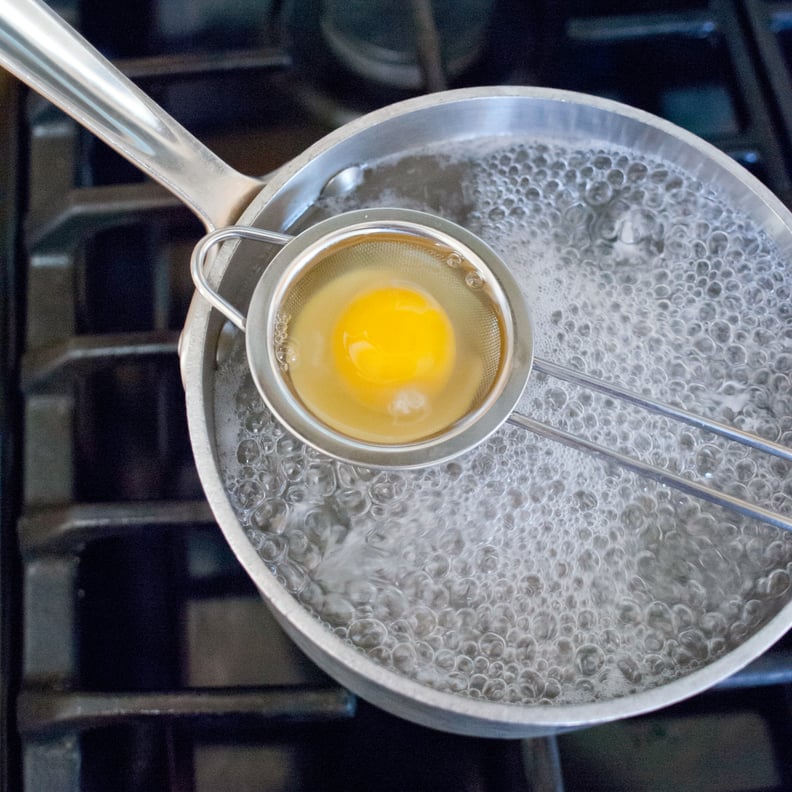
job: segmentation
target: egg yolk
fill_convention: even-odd
[[[355,297],[341,312],[333,330],[331,344],[336,372],[348,393],[362,405],[394,415],[404,415],[425,410],[431,398],[447,384],[455,362],[456,348],[454,335],[450,320],[443,310],[429,295],[405,286],[390,285],[373,289]]]

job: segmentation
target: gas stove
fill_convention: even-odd
[[[110,789],[233,790],[601,790],[621,789],[778,790],[792,787],[792,635],[721,686],[677,706],[628,721],[536,740],[502,741],[447,735],[404,722],[367,705],[326,677],[287,640],[228,548],[203,498],[190,451],[176,349],[192,291],[188,256],[202,230],[186,208],[51,106],[4,76],[0,78],[0,261],[2,324],[0,535],[1,790],[93,791]],[[379,21],[369,13],[377,4],[323,2],[205,3],[171,0],[113,4],[67,0],[51,4],[135,81],[233,167],[250,174],[269,174],[337,125],[370,109],[428,90],[484,84],[531,84],[583,91],[627,102],[684,126],[729,153],[792,207],[792,15],[786,4],[763,0],[524,3],[516,1],[412,3],[420,34],[414,46],[383,3]]]

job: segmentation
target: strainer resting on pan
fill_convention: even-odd
[[[333,457],[361,464],[385,467],[417,467],[442,461],[469,449],[490,435],[511,413],[524,388],[532,364],[532,331],[523,295],[502,260],[478,238],[453,223],[420,211],[382,209],[350,212],[322,222],[293,238],[253,228],[229,227],[207,235],[195,249],[192,270],[198,290],[246,334],[247,357],[255,383],[274,415],[302,440]],[[206,256],[214,245],[233,238],[245,238],[284,245],[268,266],[255,288],[246,317],[211,289],[204,274]]]

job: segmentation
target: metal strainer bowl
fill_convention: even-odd
[[[445,461],[482,442],[510,416],[524,388],[534,359],[532,326],[521,290],[500,257],[477,237],[456,224],[426,213],[397,208],[353,211],[320,222],[293,238],[254,228],[234,226],[221,229],[203,237],[193,252],[192,273],[199,292],[246,334],[246,353],[254,382],[271,411],[293,434],[318,450],[344,461],[375,467],[416,468]],[[422,422],[416,435],[394,443],[377,434],[375,419],[362,408],[343,425],[311,402],[293,374],[297,356],[290,330],[314,296],[341,279],[378,271],[419,284],[451,318],[457,338],[470,354],[454,365],[467,384],[467,396],[459,396],[452,384],[438,394],[438,399],[458,400],[455,408]],[[246,317],[216,293],[205,278],[206,259],[215,244],[241,238],[284,245],[265,270],[254,289]]]

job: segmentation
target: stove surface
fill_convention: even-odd
[[[175,346],[192,293],[188,255],[203,230],[184,207],[47,103],[0,75],[0,266],[2,376],[0,380],[0,628],[3,732],[0,744],[0,790],[108,790],[482,790],[779,790],[792,788],[792,640],[790,636],[744,671],[708,693],[655,714],[545,739],[518,741],[481,740],[434,732],[389,716],[352,696],[317,669],[282,633],[222,538],[201,492],[190,450]],[[584,91],[628,102],[680,124],[725,150],[792,206],[792,15],[786,3],[752,0],[527,3],[497,0],[477,5],[485,24],[462,26],[472,42],[454,68],[410,67],[430,85],[533,84]],[[345,119],[424,89],[345,53],[322,25],[322,3],[296,0],[222,3],[156,0],[110,4],[85,0],[51,4],[213,150],[244,173],[269,174]]]

